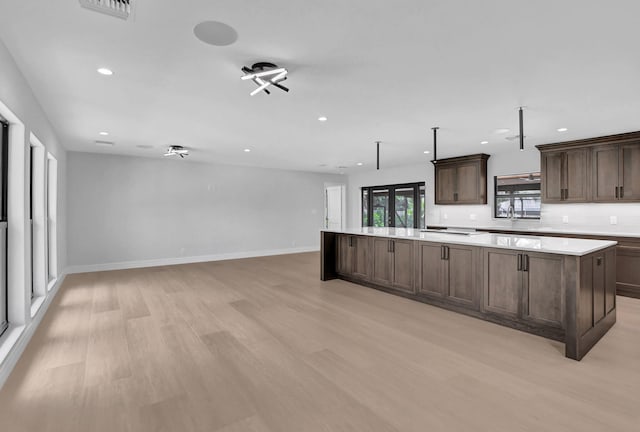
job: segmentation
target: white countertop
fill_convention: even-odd
[[[534,233],[564,233],[574,235],[608,236],[613,237],[623,237],[640,238],[640,231],[628,226],[624,227],[611,226],[577,227],[569,225],[565,227],[537,226],[532,226],[520,225],[525,222],[515,221],[513,224],[505,225],[467,226],[455,224],[446,225],[444,224],[428,224],[429,227],[446,228],[482,229],[483,230],[499,230],[518,231]]]
[[[381,228],[366,227],[341,230],[322,229],[322,231],[348,234],[376,236],[392,238],[417,240],[441,243],[458,244],[483,247],[488,247],[556,254],[579,256],[585,255],[618,244],[614,241],[610,241],[526,235],[518,235],[487,233],[475,233],[471,235],[465,235],[430,232],[422,232],[418,229],[396,228]]]

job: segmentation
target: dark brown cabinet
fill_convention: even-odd
[[[337,259],[336,272],[352,278],[362,279],[365,280],[369,279],[369,254],[368,237],[364,236],[348,235],[339,235],[337,239]]]
[[[640,142],[633,142],[624,144],[595,146],[592,150],[592,176],[593,202],[640,201]]]
[[[582,148],[562,151],[541,152],[541,193],[543,202],[551,203],[556,202],[572,202],[576,203],[589,201],[589,167],[588,163],[589,159],[589,149]]]
[[[541,153],[541,191],[542,201],[546,203],[619,202],[640,202],[640,132],[627,133],[554,144],[541,145],[537,146]]]
[[[371,281],[375,283],[406,292],[414,293],[413,274],[413,241],[372,237],[372,266]]]
[[[525,322],[533,322],[540,325],[562,328],[564,320],[564,312],[562,308],[562,273],[563,266],[562,257],[557,255],[537,253],[518,253],[513,251],[501,249],[486,249],[484,253],[485,270],[483,310],[489,312]]]
[[[467,156],[444,159],[440,159],[434,162],[435,168],[435,203],[440,205],[447,204],[487,204],[487,160],[490,156],[486,154],[476,154]]]
[[[479,249],[474,247],[451,244],[446,244],[424,243],[418,243],[418,252],[419,260],[417,268],[417,287],[420,294],[449,301],[464,306],[476,308],[478,304],[476,293],[477,282],[480,276],[476,267],[478,262]]]

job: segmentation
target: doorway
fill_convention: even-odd
[[[344,193],[344,186],[327,186],[325,189],[325,228],[333,230],[342,230],[344,217],[343,207]]]

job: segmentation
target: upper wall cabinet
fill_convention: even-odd
[[[490,156],[486,154],[476,154],[473,155],[451,158],[434,161],[435,169],[435,204],[445,205],[454,204],[487,204],[487,160]]]
[[[625,202],[640,201],[640,132],[627,133],[556,144],[550,144],[537,146],[541,153],[541,173],[542,201],[547,203],[610,202]]]
[[[605,145],[594,147],[592,155],[593,175],[592,187],[593,191],[593,201],[598,202],[635,201],[640,201],[640,141],[636,142],[612,145]]]
[[[589,153],[588,149],[571,149],[573,150],[545,152],[541,153],[541,190],[542,200],[547,203],[560,202],[587,202],[589,198],[588,187],[589,167],[588,163]]]

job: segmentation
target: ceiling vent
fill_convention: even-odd
[[[79,0],[81,6],[101,13],[120,18],[126,20],[130,16],[133,0]]]

